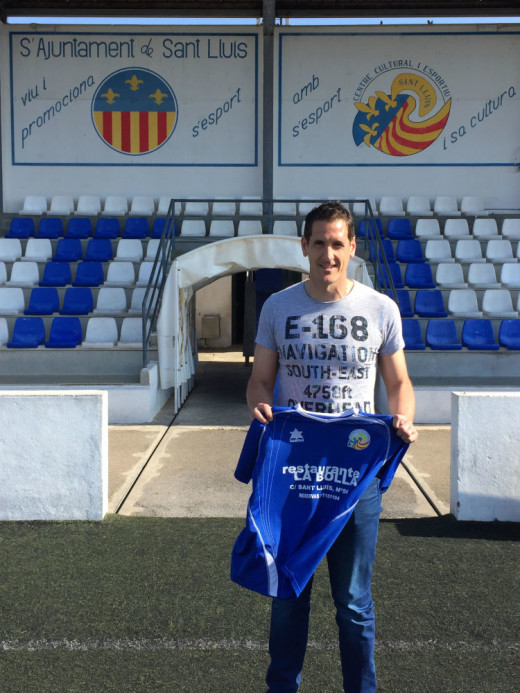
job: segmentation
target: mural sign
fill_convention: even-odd
[[[11,159],[13,165],[256,166],[258,161],[258,37],[256,33],[142,33],[11,31],[9,35],[9,93],[11,124]]]
[[[513,165],[520,133],[520,67],[516,58],[520,44],[520,33],[460,33],[367,33],[279,32],[279,75],[278,162],[280,166]]]

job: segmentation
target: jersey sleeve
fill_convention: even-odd
[[[254,419],[251,424],[247,433],[244,442],[234,475],[237,480],[246,484],[251,480],[254,468],[257,458],[261,439],[265,429],[265,425],[260,423],[257,419]]]

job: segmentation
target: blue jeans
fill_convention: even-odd
[[[348,522],[327,554],[330,584],[336,610],[336,620],[339,631],[339,641],[344,693],[374,693],[376,689],[376,677],[374,659],[375,633],[375,620],[371,590],[372,566],[375,556],[381,501],[378,479],[374,479],[361,498]],[[271,660],[266,679],[270,693],[294,693],[299,687],[308,637],[310,606],[312,579],[297,599],[273,599],[269,648]]]

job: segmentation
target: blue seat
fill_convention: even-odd
[[[57,244],[56,251],[53,260],[61,262],[78,262],[82,257],[83,252],[80,239],[67,237],[59,240]]]
[[[68,223],[66,238],[85,239],[92,236],[92,224],[90,219],[86,217],[71,217]]]
[[[499,344],[504,347],[510,350],[520,350],[520,320],[516,319],[507,319],[502,321],[499,330]]]
[[[379,261],[383,262],[383,254],[387,259],[387,263],[392,263],[396,261],[392,241],[387,239],[383,239],[381,244],[378,248]],[[376,258],[376,251],[374,243],[371,240],[369,247],[369,256],[372,263]]]
[[[492,323],[487,319],[467,319],[464,323],[462,331],[462,344],[469,349],[474,350],[497,350],[501,347],[495,341]]]
[[[94,238],[114,239],[120,237],[120,230],[119,219],[115,218],[107,217],[105,218],[100,218],[97,220],[96,227],[94,234]]]
[[[86,261],[107,262],[113,259],[113,248],[110,240],[108,239],[93,238],[88,241],[88,243],[84,259]]]
[[[158,217],[154,220],[151,237],[154,238],[161,238],[166,219],[165,217]],[[174,234],[175,236],[179,235],[177,224],[174,220],[173,222]]]
[[[93,295],[91,289],[87,287],[71,287],[66,289],[61,310],[59,311],[61,315],[84,315],[90,313],[93,309]]]
[[[363,218],[359,223],[357,234],[359,237],[364,238],[366,234],[366,228],[365,221]],[[375,219],[376,228],[379,234],[382,239],[384,235],[381,219]],[[367,235],[372,238],[375,234],[374,224],[370,218],[367,223],[371,226],[368,227],[372,229],[372,233]]]
[[[411,320],[402,320],[403,337],[405,342],[405,349],[407,350],[411,349],[418,350],[425,350],[426,346],[422,337],[420,324],[418,320],[413,319]]]
[[[36,348],[44,342],[45,338],[45,327],[42,317],[20,317],[16,319],[13,330],[12,339],[6,343],[8,348]]]
[[[49,338],[45,345],[46,348],[75,348],[82,340],[82,331],[80,319],[76,317],[57,317],[52,320]]]
[[[13,217],[11,221],[9,230],[5,238],[28,238],[35,235],[35,227],[33,217]]]
[[[420,241],[413,239],[406,239],[398,241],[396,252],[396,258],[398,262],[405,263],[424,263],[425,259],[423,255],[422,247]]]
[[[397,302],[399,307],[400,313],[402,318],[410,318],[414,316],[414,312],[412,306],[410,295],[407,289],[397,289],[396,292],[397,298]],[[393,299],[393,295],[391,291],[385,292]]]
[[[53,287],[39,287],[32,289],[28,306],[24,311],[24,315],[49,315],[59,311],[59,297],[57,289]]]
[[[93,261],[85,261],[78,263],[75,280],[72,282],[72,286],[77,287],[85,287],[98,286],[104,282],[104,274],[101,262]]]
[[[404,282],[409,288],[428,289],[432,289],[436,287],[436,283],[434,282],[431,267],[429,264],[423,263],[411,263],[406,266],[405,273]]]
[[[395,263],[389,263],[388,267],[389,267],[390,276],[393,280],[395,288],[404,288],[404,284],[402,278],[401,269],[399,264],[394,262]],[[385,289],[390,288],[390,284],[386,268],[383,264],[378,270],[378,276],[381,287]]]
[[[462,345],[458,338],[456,325],[453,319],[445,319],[443,320],[429,320],[426,330],[426,343],[431,349],[438,350],[462,350]]]
[[[39,283],[40,286],[56,287],[61,286],[65,286],[71,283],[71,271],[69,263],[65,262],[59,262],[51,261],[45,265],[42,279]]]
[[[393,240],[400,240],[413,239],[413,234],[410,220],[407,218],[392,218],[388,220],[386,231],[386,237]]]
[[[147,237],[149,233],[148,219],[144,217],[129,217],[126,221],[122,237],[132,239],[143,239]]]
[[[421,289],[416,292],[414,307],[415,313],[421,317],[446,317],[447,315],[444,304],[443,296],[441,291],[436,289],[432,290]]]
[[[37,238],[57,239],[63,235],[64,229],[62,219],[58,217],[43,217],[40,221],[38,231],[36,235]]]

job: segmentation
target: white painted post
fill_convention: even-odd
[[[453,392],[452,398],[451,473],[450,506],[451,512],[458,520],[475,521],[520,521],[520,392]]]
[[[108,397],[105,391],[41,391],[0,391],[0,402],[0,520],[102,520],[108,509]]]

